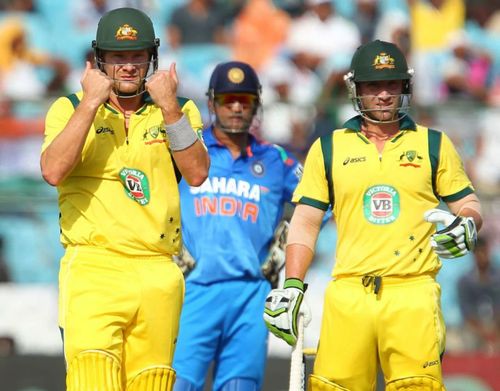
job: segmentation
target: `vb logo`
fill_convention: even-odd
[[[376,185],[367,189],[363,197],[363,209],[365,218],[370,222],[374,224],[389,224],[396,220],[399,215],[400,209],[400,201],[399,194],[396,189],[388,185]]]
[[[150,193],[149,182],[147,177],[142,171],[134,169],[123,168],[120,173],[120,178],[124,186],[127,196],[133,200],[144,206],[149,203],[150,199]]]
[[[392,203],[392,197],[390,193],[381,192],[374,195],[371,200],[372,206],[372,215],[378,217],[385,217],[391,215],[393,210]]]

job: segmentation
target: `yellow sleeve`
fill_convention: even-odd
[[[42,146],[42,153],[56,137],[65,127],[74,111],[74,107],[70,100],[66,97],[59,97],[50,107],[47,113],[45,120],[44,140]]]
[[[292,202],[309,205],[322,210],[327,210],[329,205],[328,181],[326,177],[322,150],[321,147],[320,139],[317,139],[311,147],[307,155],[304,167],[304,171],[301,179],[293,195]]]
[[[190,123],[193,129],[197,132],[202,129],[203,129],[203,124],[200,112],[195,103],[191,100],[187,100],[182,106],[181,110],[187,116]]]
[[[444,133],[442,133],[442,137],[439,162],[436,180],[437,193],[442,197],[445,202],[451,202],[460,199],[469,194],[473,193],[474,189],[470,180],[465,172],[462,160],[448,136]]]

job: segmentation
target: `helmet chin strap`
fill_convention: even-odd
[[[407,115],[409,113],[396,111],[395,114],[392,119],[386,120],[379,120],[370,116],[370,113],[374,111],[379,111],[377,110],[363,110],[359,112],[362,118],[370,122],[380,124],[385,124],[394,123],[399,121]]]
[[[121,92],[119,86],[123,81],[115,77],[115,69],[113,69],[113,74],[114,75],[110,76],[114,84],[112,88],[112,92],[119,98],[124,98],[124,99],[136,97],[141,95],[146,92],[145,87],[145,83],[149,77],[151,77],[155,72],[154,60],[150,60],[147,71],[145,76],[140,79],[142,80],[138,83],[128,81],[125,83],[133,83],[137,84],[137,89],[133,92]],[[97,63],[100,70],[104,73],[104,66],[106,63],[96,58]],[[149,74],[151,68],[154,70]]]
[[[249,131],[251,124],[252,121],[247,121],[241,129],[232,128],[224,125],[219,119],[216,115],[215,117],[215,126],[219,129],[227,133],[233,134],[237,134],[246,133]]]
[[[362,118],[370,122],[378,124],[387,124],[394,123],[399,121],[403,118],[408,115],[409,104],[410,94],[401,94],[399,97],[399,102],[398,107],[395,108],[391,118],[387,120],[382,120],[375,118],[371,113],[383,111],[383,108],[379,108],[367,109],[363,108],[361,101],[361,97],[356,97],[353,101],[353,105],[356,111],[360,114]]]
[[[119,88],[113,87],[112,90],[115,95],[119,98],[132,98],[141,95],[145,93],[144,82],[140,84],[135,92],[126,93],[122,92],[120,92]],[[118,85],[120,84],[120,80],[113,79],[114,81],[118,83]]]

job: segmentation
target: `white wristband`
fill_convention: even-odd
[[[168,137],[170,145],[170,149],[173,151],[178,151],[183,150],[189,147],[195,143],[198,139],[197,135],[193,130],[185,114],[175,123],[169,125],[165,124],[167,137]]]

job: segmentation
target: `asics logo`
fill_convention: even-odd
[[[102,134],[107,133],[114,134],[114,130],[110,128],[104,127],[100,127],[96,129],[96,134]]]
[[[366,161],[366,157],[362,156],[364,157],[356,157],[350,158],[352,157],[347,157],[343,162],[343,164],[344,166],[350,163],[357,163],[364,162]]]

